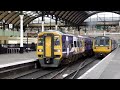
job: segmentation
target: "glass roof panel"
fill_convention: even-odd
[[[26,15],[30,16],[31,17],[39,17],[37,16],[41,15],[41,11],[23,11],[23,14]],[[18,12],[20,11],[16,11],[14,12]]]
[[[23,14],[30,16],[38,17],[37,16],[41,13],[37,13],[36,11],[23,11]]]
[[[98,13],[94,15],[93,15],[85,20],[84,22],[88,22],[97,21],[113,21],[120,20],[120,15],[115,13],[107,12],[101,12],[103,13]]]

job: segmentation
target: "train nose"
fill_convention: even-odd
[[[48,57],[46,60],[47,65],[48,64],[50,63],[50,59]]]
[[[44,58],[44,63],[47,64],[52,64],[53,63],[53,59],[51,58]]]

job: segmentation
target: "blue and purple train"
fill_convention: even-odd
[[[68,64],[79,59],[79,58],[87,56],[92,56],[93,54],[92,44],[93,42],[93,38],[85,36],[77,36],[69,34],[67,34],[57,31],[50,30],[43,32],[39,33],[38,37],[37,46],[37,54],[41,67],[57,67],[61,64]]]

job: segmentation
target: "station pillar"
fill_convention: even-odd
[[[20,15],[20,53],[23,53],[24,52],[23,48],[24,50],[23,45],[23,19],[24,15]]]
[[[44,32],[44,12],[42,10],[42,32]]]
[[[56,20],[55,25],[55,30],[59,29],[58,28],[57,21],[58,19],[56,17],[56,19],[55,22]]]
[[[55,25],[55,30],[57,30],[58,26],[59,25]]]
[[[44,21],[42,21],[42,32],[44,32]]]

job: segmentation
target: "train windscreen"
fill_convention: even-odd
[[[42,46],[44,42],[44,40],[42,36],[40,36],[38,40],[38,46]]]
[[[95,46],[109,46],[109,38],[107,37],[97,37],[95,40]]]
[[[54,36],[54,45],[56,46],[60,45],[60,37],[58,36]]]

